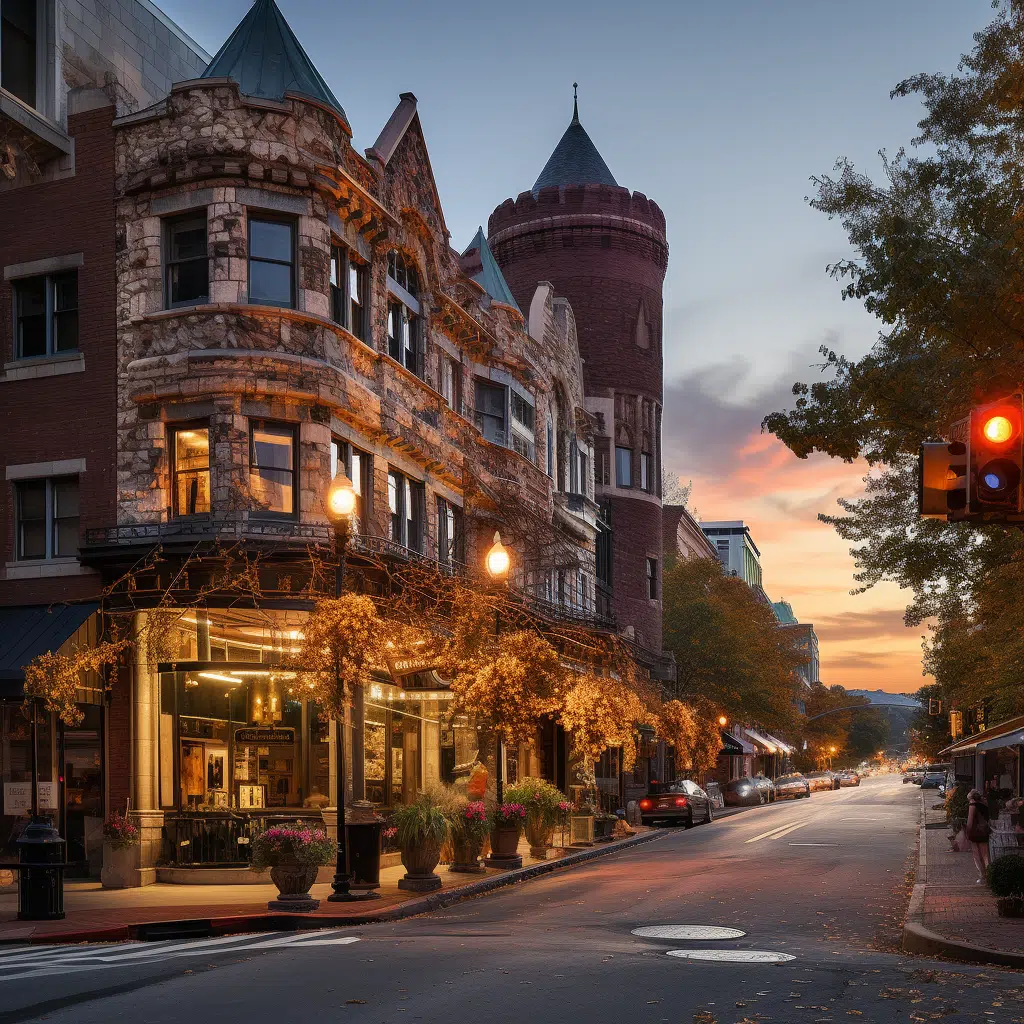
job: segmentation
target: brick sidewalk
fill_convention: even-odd
[[[137,936],[138,927],[157,923],[191,921],[212,922],[213,933],[274,928],[277,920],[280,928],[292,927],[298,915],[269,913],[266,903],[278,894],[273,884],[214,885],[157,884],[133,889],[106,890],[97,882],[69,882],[65,889],[65,919],[61,921],[31,922],[17,921],[17,891],[0,891],[0,943],[53,941],[120,940]],[[323,926],[359,922],[400,909],[406,903],[422,904],[422,911],[409,907],[410,913],[425,912],[433,907],[423,901],[424,894],[407,892],[398,888],[398,880],[406,874],[401,866],[381,869],[380,899],[351,903],[327,903],[331,885],[317,882],[310,893],[322,901],[318,910],[301,916],[302,921],[321,922]],[[459,889],[473,887],[481,881],[511,875],[507,871],[488,870],[485,875],[452,873],[443,865],[436,868],[443,886],[432,895],[448,893],[457,898]],[[653,830],[639,827],[633,838],[598,844],[591,850],[599,856],[652,837]],[[520,845],[524,869],[556,865],[564,857],[591,851],[568,850],[544,863],[530,858],[525,840]]]
[[[944,827],[922,829],[921,842],[925,845],[925,878],[918,878],[917,882],[924,885],[923,925],[944,937],[1007,952],[1024,953],[1024,919],[1000,918],[996,910],[996,900],[986,884],[976,884],[977,873],[971,854],[953,852],[948,839],[948,830]],[[945,822],[944,812],[930,809],[939,800],[926,793],[926,822]]]

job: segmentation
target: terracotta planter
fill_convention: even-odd
[[[517,853],[520,831],[518,827],[498,827],[493,829],[490,835],[491,845],[491,854],[485,861],[486,866],[506,869],[522,867],[522,857]]]
[[[535,859],[546,859],[548,851],[552,844],[553,826],[545,825],[542,820],[527,821],[525,833],[530,846],[530,855]]]
[[[997,899],[997,909],[998,915],[1002,917],[1015,918],[1024,917],[1024,900],[1020,897],[1006,897]]]
[[[267,902],[270,910],[305,913],[317,910],[320,901],[311,897],[309,891],[317,876],[318,867],[314,865],[297,864],[275,866],[270,869],[271,878],[278,889],[278,899]]]
[[[398,887],[405,890],[420,892],[436,890],[442,886],[442,879],[433,872],[440,859],[440,844],[433,842],[421,842],[409,847],[403,847],[401,851],[402,863],[408,873],[398,882]]]
[[[458,837],[453,839],[453,860],[449,868],[451,872],[466,873],[484,873],[485,869],[479,862],[482,840],[465,837]]]
[[[125,848],[115,848],[109,843],[105,842],[103,846],[103,857],[101,871],[101,882],[104,888],[115,889],[139,886],[140,849],[138,845]]]

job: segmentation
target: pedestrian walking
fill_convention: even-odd
[[[981,792],[974,788],[969,794],[969,811],[966,828],[966,834],[979,876],[977,882],[981,883],[985,880],[989,863],[989,853],[988,842],[991,832],[988,807]]]

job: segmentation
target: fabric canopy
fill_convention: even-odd
[[[982,751],[994,750],[1002,747],[1006,747],[1024,744],[1024,730],[1017,730],[1013,732],[987,740],[983,740],[977,744],[977,750]]]
[[[774,742],[763,735],[750,728],[745,728],[746,733],[754,743],[765,749],[765,752],[772,753],[777,749],[777,742]]]
[[[792,754],[794,750],[791,746],[773,736],[772,734],[767,734],[767,737],[772,744],[779,750],[788,754]]]
[[[38,655],[50,651],[56,652],[99,608],[98,603],[89,602],[75,605],[37,605],[0,608],[0,696],[21,699],[24,677],[24,667]]]

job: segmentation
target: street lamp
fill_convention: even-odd
[[[510,566],[510,556],[508,550],[502,544],[499,531],[495,531],[493,544],[486,556],[485,562],[487,570],[492,579],[507,582]],[[504,746],[502,733],[498,732],[497,739],[496,770],[496,798],[499,806],[503,803],[504,791]],[[495,619],[495,634],[497,638],[500,634],[500,605],[496,608]]]
[[[345,696],[337,659],[335,665],[336,677],[335,684],[336,692],[341,694],[341,711],[336,724],[337,847],[336,871],[332,883],[332,893],[326,898],[331,902],[347,902],[365,899],[367,895],[351,893],[351,874],[348,865],[348,852],[345,819],[345,741],[344,736]],[[335,581],[335,597],[340,598],[343,592],[347,550],[351,521],[356,505],[356,493],[352,482],[341,468],[332,481],[326,497],[327,514],[335,528],[337,563]]]
[[[718,719],[718,723],[720,727],[724,728],[728,725],[728,720],[725,715],[721,715]]]

